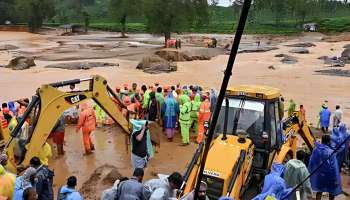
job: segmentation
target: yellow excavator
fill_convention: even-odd
[[[300,112],[296,112],[291,116],[282,121],[283,113],[283,104],[279,90],[275,88],[265,86],[249,85],[243,85],[235,87],[228,88],[220,112],[215,130],[215,138],[211,144],[204,169],[202,179],[208,184],[207,194],[210,199],[217,199],[223,196],[232,197],[236,200],[245,199],[252,199],[259,191],[263,182],[264,176],[269,173],[271,166],[273,162],[284,163],[296,157],[296,152],[298,149],[298,142],[303,139],[307,147],[311,150],[313,149],[315,140],[307,123],[303,116]],[[180,196],[192,191],[195,186],[198,176],[204,146],[200,145],[194,155],[190,163],[184,176],[185,181],[182,186]]]
[[[7,168],[14,172],[16,172],[18,166],[24,167],[28,166],[30,160],[33,156],[37,155],[43,145],[57,122],[66,109],[79,105],[82,101],[94,100],[116,123],[120,125],[125,132],[129,134],[129,120],[123,116],[119,108],[123,108],[125,107],[113,91],[108,85],[106,79],[100,76],[96,75],[86,79],[77,79],[49,84],[46,84],[37,89],[36,93],[32,98],[23,116],[11,133],[5,125],[0,123],[0,151],[7,153],[9,160]],[[18,138],[24,123],[29,118],[31,122],[27,138],[22,147],[20,156],[15,156],[14,149],[16,145],[15,138]],[[88,83],[85,90],[68,92],[59,90],[60,87]]]

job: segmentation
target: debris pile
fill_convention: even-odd
[[[83,183],[82,187],[79,190],[84,199],[89,200],[93,200],[100,199],[100,195],[102,191],[113,186],[114,182],[119,179],[120,180],[123,176],[119,173],[117,168],[111,165],[106,164],[99,167],[95,170],[87,181]]]
[[[337,56],[331,57],[326,56],[322,56],[317,59],[324,60],[324,64],[328,65],[328,67],[344,67],[345,65],[345,63],[342,57],[335,57]]]

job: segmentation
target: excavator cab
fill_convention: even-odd
[[[251,140],[254,145],[254,152],[253,167],[263,170],[268,168],[271,163],[269,162],[270,154],[274,154],[277,150],[281,148],[282,142],[282,136],[281,117],[280,110],[283,110],[281,101],[280,100],[280,91],[274,88],[263,86],[242,86],[227,89],[228,90],[220,112],[217,125],[215,131],[217,137],[219,134],[228,135],[233,135],[242,137],[242,133],[247,138]]]

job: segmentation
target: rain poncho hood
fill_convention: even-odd
[[[132,124],[133,128],[132,134],[141,130],[143,125],[145,125],[146,121],[147,120],[137,120],[131,119],[130,122]],[[148,128],[147,133],[147,151],[148,155],[152,158],[154,155],[154,153],[151,141],[150,131]],[[131,143],[131,147],[133,146]],[[132,140],[131,141],[132,143]]]
[[[321,166],[310,178],[311,184],[313,191],[320,192],[327,192],[334,196],[338,195],[342,192],[341,183],[341,179],[338,166],[338,164],[335,154],[330,159]],[[315,142],[316,146],[311,155],[308,168],[311,174],[324,160],[325,160],[332,154],[333,150],[326,145]]]
[[[60,190],[60,195],[63,200],[83,200],[83,199],[80,194],[80,193],[75,190],[76,189],[68,188],[67,186],[63,186]]]
[[[11,112],[15,115],[16,115],[16,109],[15,105],[13,101],[9,101],[11,102],[8,102],[8,107]]]
[[[292,189],[287,189],[287,187],[284,179],[282,178],[285,167],[282,164],[274,163],[272,165],[271,173],[266,176],[265,176],[263,188],[261,194],[257,195],[253,200],[264,200],[267,196],[271,196],[277,199],[285,199],[288,194]]]
[[[331,139],[332,139],[332,148],[335,149],[340,145],[341,145],[338,150],[336,156],[338,162],[338,166],[340,169],[343,163],[346,159],[348,152],[349,138],[348,139],[349,134],[347,133],[347,129],[346,124],[342,123],[337,127],[333,128]]]

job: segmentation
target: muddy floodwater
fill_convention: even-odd
[[[80,78],[87,78],[94,74],[98,74],[105,77],[111,87],[120,86],[124,83],[153,84],[158,81],[161,85],[186,84],[193,84],[200,85],[207,89],[220,87],[228,57],[227,52],[233,39],[233,35],[205,34],[189,34],[174,36],[181,38],[183,44],[182,51],[195,55],[201,54],[211,58],[210,60],[198,60],[183,62],[177,62],[177,71],[169,73],[155,74],[149,74],[135,68],[143,57],[152,55],[157,51],[162,49],[162,37],[145,34],[130,34],[128,38],[119,38],[117,33],[93,32],[87,35],[71,36],[60,36],[55,30],[38,34],[11,32],[0,32],[0,66],[6,66],[10,60],[18,56],[34,57],[36,66],[25,70],[15,71],[4,67],[0,67],[0,102],[18,99],[24,97],[31,97],[41,84]],[[349,37],[350,33],[344,33],[339,36],[327,36],[317,33],[305,33],[297,36],[257,36],[247,35],[243,36],[236,62],[229,85],[250,84],[269,85],[280,89],[287,102],[292,98],[298,105],[303,104],[306,111],[306,117],[309,123],[315,125],[320,106],[324,100],[328,100],[330,109],[333,113],[336,105],[340,105],[344,113],[343,121],[350,125],[350,77],[337,74],[332,72],[341,70],[347,73],[350,69],[350,63],[340,68],[330,67],[318,58],[324,56],[332,57],[341,55],[345,45],[350,44]],[[50,168],[55,171],[54,183],[56,191],[69,175],[76,175],[79,181],[78,185],[79,189],[100,166],[112,166],[116,167],[121,176],[130,176],[132,172],[130,160],[130,154],[126,150],[124,132],[117,126],[99,128],[94,132],[93,140],[97,148],[93,155],[83,156],[82,134],[75,133],[74,127],[68,125],[66,129],[65,146],[66,154],[62,157],[55,157],[50,162]],[[151,178],[158,173],[168,174],[174,171],[184,172],[186,166],[196,148],[194,143],[186,147],[181,147],[179,133],[177,133],[175,141],[169,144],[163,136],[160,148],[146,170],[145,180]],[[207,49],[203,43],[203,39],[213,37],[218,38],[218,49]],[[301,52],[310,52],[303,54],[295,53],[295,47],[286,46],[302,42],[309,42],[313,43]],[[350,193],[349,185],[350,181],[348,175],[343,174],[343,188],[345,192]],[[320,70],[329,70],[333,73],[319,73]],[[81,67],[85,63],[90,63],[88,68]],[[257,47],[257,41],[261,41],[261,47]],[[336,199],[350,199],[343,196]]]

